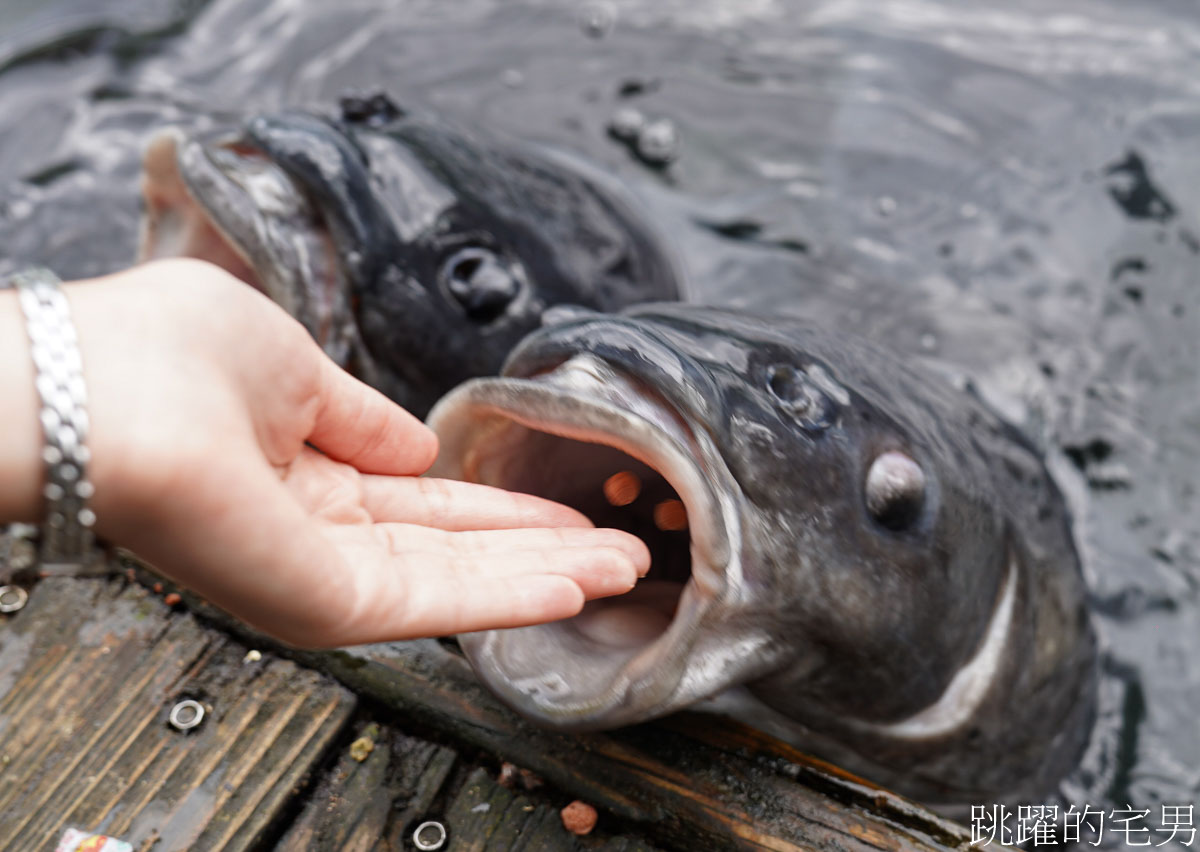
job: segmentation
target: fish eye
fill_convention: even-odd
[[[831,424],[833,404],[825,393],[817,387],[804,370],[790,365],[776,365],[769,369],[767,379],[768,388],[771,393],[793,417],[809,428],[823,429]]]
[[[442,265],[441,276],[444,286],[472,320],[483,323],[497,319],[521,292],[521,278],[518,267],[487,248],[474,246],[459,249],[448,257]]]
[[[878,456],[872,463],[866,477],[865,488],[866,505],[871,516],[884,527],[894,531],[900,531],[909,527],[920,517],[925,503],[926,485],[926,476],[919,464],[906,454],[896,451],[887,451]]]

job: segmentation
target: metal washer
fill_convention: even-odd
[[[172,727],[180,731],[188,731],[200,725],[205,715],[204,706],[199,702],[192,699],[186,699],[179,702],[172,708],[168,720]],[[185,714],[191,713],[190,717]]]
[[[0,613],[12,613],[20,610],[26,605],[28,598],[28,594],[23,587],[12,585],[0,586]]]
[[[446,827],[440,822],[430,820],[419,824],[413,832],[412,841],[415,848],[421,852],[434,852],[443,848],[447,839]],[[435,833],[432,839],[422,839],[422,834],[427,830],[431,830]]]

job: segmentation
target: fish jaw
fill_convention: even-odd
[[[154,137],[145,151],[142,189],[145,206],[138,255],[139,261],[168,257],[193,257],[213,262],[268,296],[304,325],[331,358],[344,368],[361,350],[348,295],[349,286],[321,212],[286,173],[239,135],[192,136],[177,128],[168,128]]]
[[[613,727],[661,716],[775,668],[779,663],[771,637],[752,618],[754,592],[743,579],[742,514],[736,484],[710,439],[651,389],[587,353],[531,378],[476,379],[461,386],[435,405],[428,422],[439,435],[442,451],[430,474],[543,493],[559,499],[568,483],[583,482],[598,495],[605,475],[623,463],[660,476],[677,492],[688,513],[691,564],[688,578],[655,579],[654,569],[630,594],[589,602],[578,616],[549,624],[459,636],[462,647],[484,683],[518,711],[547,726],[575,730]],[[547,453],[563,465],[546,465]]]

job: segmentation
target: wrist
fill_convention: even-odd
[[[223,338],[231,316],[238,316],[236,307],[226,308],[215,288],[224,284],[223,273],[213,277],[214,268],[200,262],[170,260],[134,267],[100,278],[73,282],[67,287],[82,358],[89,411],[89,478],[95,487],[91,504],[96,516],[95,533],[108,542],[133,549],[174,514],[188,493],[209,476],[222,451],[244,431],[244,423],[231,422],[230,386],[223,363],[228,347]],[[233,293],[240,295],[245,287],[239,283]]]

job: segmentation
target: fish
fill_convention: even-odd
[[[558,317],[515,347],[499,376],[473,379],[442,398],[428,418],[443,448],[431,474],[540,495],[576,507],[598,524],[639,534],[653,554],[651,572],[628,595],[588,602],[577,616],[545,625],[462,635],[459,644],[482,681],[514,710],[544,726],[567,731],[606,729],[650,720],[722,695],[737,695],[748,720],[877,783],[931,804],[994,801],[1051,790],[1078,761],[1095,714],[1097,651],[1067,505],[1037,448],[971,390],[867,340],[801,319],[693,304],[636,305],[615,316],[581,311]]]
[[[147,146],[143,166],[143,208],[139,260],[180,255],[211,260],[267,294],[301,322],[334,361],[421,417],[444,392],[473,376],[496,374],[508,352],[556,306],[571,305],[607,312],[638,302],[680,298],[679,275],[661,237],[636,215],[626,190],[600,170],[561,152],[456,127],[441,117],[402,110],[385,95],[343,98],[337,116],[299,110],[253,116],[230,129],[190,131],[172,127],[157,134]]]

